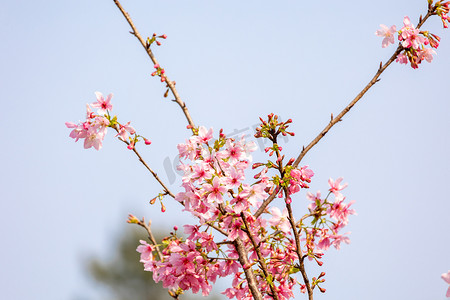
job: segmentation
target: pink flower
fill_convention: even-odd
[[[102,141],[104,138],[104,134],[96,132],[94,129],[90,129],[87,134],[86,139],[85,137],[84,148],[87,149],[93,147],[97,150],[100,150],[102,147]]]
[[[394,35],[396,31],[396,26],[394,25],[392,25],[389,29],[386,25],[380,24],[381,29],[377,30],[375,33],[377,36],[384,37],[383,41],[382,42],[382,48],[386,48],[389,44],[389,43],[393,44],[394,42]]]
[[[433,58],[433,54],[436,55],[436,52],[431,48],[424,48],[423,50],[419,52],[418,56],[420,60],[421,60],[425,59],[428,63],[432,63],[431,62]]]
[[[351,215],[356,215],[356,214],[355,210],[349,208],[355,201],[351,201],[347,204],[344,203],[345,198],[341,195],[338,195],[335,202],[328,210],[327,213],[329,213],[330,217],[334,218],[338,221],[343,223],[345,225],[349,224],[348,223],[348,216]]]
[[[84,126],[84,124],[77,124],[70,122],[66,122],[65,124],[67,128],[74,128],[71,132],[69,136],[74,139],[76,143],[80,138],[86,138],[88,133],[87,129],[89,125],[89,123],[87,123],[87,126]]]
[[[187,239],[192,240],[194,240],[198,238],[197,236],[200,232],[199,230],[199,226],[189,225],[184,225],[184,232],[190,235],[187,238]]]
[[[255,184],[251,186],[245,185],[241,193],[241,196],[246,198],[250,205],[255,206],[257,200],[261,200],[265,199],[268,195],[265,191],[266,185],[262,183],[258,184]]]
[[[405,48],[409,48],[411,47],[416,50],[420,50],[420,48],[423,44],[427,44],[428,40],[423,37],[424,36],[419,36],[419,30],[414,27],[409,18],[409,17],[405,16],[404,21],[404,27],[400,30],[401,34],[399,36],[399,40],[402,41],[402,46]]]
[[[286,208],[284,208],[282,214],[278,207],[272,207],[271,211],[272,217],[268,222],[271,226],[277,227],[286,234],[290,232],[290,224],[287,218],[288,218],[288,212]]]
[[[338,193],[349,185],[346,182],[344,185],[340,185],[341,181],[342,183],[343,178],[341,177],[342,178],[338,178],[335,182],[331,177],[328,181],[330,187],[329,191],[333,193],[334,193],[335,196],[337,196],[341,193]]]
[[[314,212],[317,206],[320,205],[320,206],[322,205],[324,201],[321,199],[321,195],[320,191],[317,191],[316,195],[310,192],[308,192],[306,196],[312,203],[309,204],[308,209],[311,211],[309,212]]]
[[[135,129],[131,126],[129,124],[131,123],[129,122],[124,125],[118,124],[120,125],[118,135],[117,133],[116,137],[119,136],[121,140],[126,141],[128,138],[128,133],[132,134],[131,135],[135,133]]]
[[[100,109],[96,112],[100,115],[101,115],[105,114],[107,110],[112,110],[112,104],[110,104],[111,99],[113,95],[112,93],[107,96],[105,100],[101,92],[95,92],[97,99],[97,101],[98,102],[90,104],[95,108],[99,108]]]
[[[194,170],[193,171],[192,177],[199,181],[201,181],[205,179],[211,179],[212,177],[212,175],[210,171],[209,165],[204,163],[199,163],[199,164],[193,166]]]
[[[140,261],[142,262],[146,262],[154,260],[153,259],[153,246],[149,244],[145,241],[144,240],[140,240],[141,245],[137,247],[136,251],[140,253],[141,253]]]
[[[236,170],[236,168],[232,167],[228,170],[229,172],[228,178],[227,176],[225,179],[225,183],[231,188],[235,188],[240,186],[241,182],[241,181],[245,179],[244,174],[244,172],[240,170]]]
[[[408,62],[407,56],[403,53],[402,53],[398,55],[396,59],[396,63],[397,62],[401,64],[407,64]]]
[[[225,152],[226,157],[227,157],[233,162],[239,161],[241,158],[243,153],[243,149],[237,144],[233,143],[229,140],[227,140],[226,145],[227,148]]]
[[[212,186],[211,184],[204,184],[204,188],[208,193],[209,191],[208,197],[207,197],[210,202],[215,201],[221,203],[223,202],[222,194],[226,192],[228,190],[223,186],[221,186],[221,182],[219,178],[220,177],[215,176],[212,182]]]
[[[444,281],[450,285],[450,273],[450,269],[447,273],[443,273],[441,276],[441,277]],[[450,286],[449,287],[447,291],[446,296],[446,297],[450,298]]]
[[[334,247],[338,250],[340,250],[340,244],[341,242],[345,242],[346,244],[350,244],[350,240],[347,236],[341,235],[335,235],[331,237],[335,238],[334,239],[334,241],[332,243]]]
[[[194,136],[190,139],[198,143],[202,144],[202,143],[206,144],[209,140],[211,140],[213,136],[213,131],[211,127],[208,131],[205,126],[200,126],[198,130],[198,135],[196,136]]]

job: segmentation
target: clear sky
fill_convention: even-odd
[[[153,227],[165,230],[194,221],[179,211],[179,205],[167,202],[168,211],[163,215],[147,202],[161,190],[130,151],[109,132],[101,151],[84,150],[81,143],[73,143],[63,122],[84,119],[86,103],[95,102],[94,92],[114,93],[113,112],[123,121],[131,121],[135,128],[154,142],[142,150],[143,156],[167,183],[176,174],[162,162],[173,162],[177,153],[176,145],[189,137],[184,117],[178,107],[163,97],[164,88],[157,79],[151,77],[152,65],[138,41],[130,34],[128,25],[112,1],[48,1],[2,1],[0,12],[0,125],[3,130],[0,187],[0,225],[3,241],[0,250],[0,284],[2,297],[10,299],[99,299],[100,294],[87,278],[83,262],[93,255],[107,256],[113,252],[117,234],[123,232],[128,212],[153,219]],[[169,38],[154,52],[170,78],[174,80],[196,123],[228,132],[250,128],[258,122],[258,117],[273,112],[285,119],[292,118],[296,136],[288,140],[284,148],[293,157],[323,129],[332,113],[337,114],[365,85],[376,71],[380,62],[388,59],[396,47],[381,49],[381,38],[374,35],[380,23],[401,27],[404,15],[409,15],[415,24],[420,14],[426,12],[426,0],[332,1],[123,1],[122,4],[131,15],[143,36],[166,33]],[[345,193],[359,214],[350,220],[351,244],[328,252],[322,270],[327,271],[326,294],[316,299],[374,300],[379,299],[443,299],[447,287],[440,274],[450,269],[449,211],[450,143],[450,101],[448,92],[450,59],[450,30],[445,31],[436,17],[424,27],[443,37],[437,55],[431,64],[424,62],[418,70],[394,63],[364,98],[302,161],[316,172],[310,190],[326,190],[328,177],[341,177],[350,184]],[[307,203],[303,194],[294,199],[298,213],[302,213]],[[179,192],[179,177],[169,186]],[[255,156],[256,161],[265,159],[260,150]]]

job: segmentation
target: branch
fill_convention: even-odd
[[[302,253],[299,234],[296,229],[295,220],[293,215],[291,205],[286,203],[286,207],[288,211],[289,217],[288,219],[290,223],[295,240],[296,245],[295,246],[297,255],[299,259],[299,269],[302,275],[308,294],[308,298],[309,300],[313,300],[313,291],[309,283],[309,280],[305,269],[304,262],[304,257]]]
[[[239,261],[243,268],[247,281],[250,290],[253,296],[253,299],[259,300],[263,299],[261,294],[258,288],[255,276],[248,260],[248,254],[246,249],[242,240],[238,237],[234,242],[234,244],[239,255]]]
[[[114,2],[121,12],[126,19],[132,29],[132,32],[129,32],[132,34],[138,39],[152,61],[155,65],[159,64],[156,58],[150,48],[151,47],[147,47],[145,40],[141,36],[128,13],[124,10],[122,6],[118,0],[114,0]],[[194,122],[193,121],[187,108],[185,103],[181,99],[178,92],[175,87],[175,83],[169,80],[169,78],[164,74],[165,79],[168,86],[172,93],[175,98],[175,102],[179,105],[183,112],[192,130],[195,128]]]
[[[378,70],[374,76],[368,84],[364,88],[334,119],[332,114],[331,117],[331,121],[319,134],[306,148],[304,147],[296,160],[293,165],[293,167],[297,167],[307,152],[313,148],[328,132],[335,124],[342,120],[343,116],[358,102],[373,85],[379,81],[380,76],[390,64],[394,61],[404,48],[400,43],[396,50],[389,60],[383,65],[381,63]],[[416,28],[419,29],[432,14],[433,16],[435,9],[433,5],[428,11],[425,17],[421,18]],[[267,206],[272,200],[267,199]]]
[[[148,223],[148,226],[146,223],[144,218],[142,218],[142,220],[137,219],[136,217],[130,214],[129,216],[128,223],[135,224],[136,224],[146,229],[147,233],[148,233],[149,239],[154,246],[158,255],[159,261],[161,261],[163,257],[155,238],[151,230],[151,219]]]
[[[162,181],[159,177],[156,172],[154,172],[144,160],[137,150],[136,151],[136,147],[133,147],[132,151],[134,152],[139,159],[139,160],[147,169],[153,176],[163,188],[165,193],[173,198],[175,198],[175,196]],[[121,141],[128,145],[130,145],[130,142],[121,139],[121,138],[117,138]],[[119,133],[119,129],[116,127],[112,127],[117,131],[115,132]]]
[[[310,150],[322,139],[335,124],[342,120],[343,117],[365,94],[375,83],[379,81],[379,77],[385,70],[396,58],[404,48],[400,44],[395,52],[387,62],[383,65],[381,64],[377,72],[372,79],[360,93],[345,107],[337,117],[333,118],[333,113],[331,116],[331,121],[321,132],[306,148],[304,147],[299,155],[293,165],[294,168],[297,167],[306,154]],[[254,215],[256,219],[263,213],[266,208],[275,198],[277,194],[276,189],[261,205]],[[425,17],[421,18],[416,28],[418,29],[425,23],[427,19],[435,13],[435,7],[431,7],[428,11]]]
[[[267,270],[267,266],[261,253],[260,249],[255,240],[251,232],[250,227],[247,221],[243,212],[242,211],[240,215],[243,222],[247,231],[247,234],[252,243],[253,247],[257,253],[258,259],[260,266],[263,271],[264,276],[266,280],[266,282],[269,275],[269,274]],[[271,291],[273,296],[273,299],[277,300],[279,299],[277,291],[274,287],[273,282],[268,282]]]

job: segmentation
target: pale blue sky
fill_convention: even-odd
[[[114,112],[123,121],[131,121],[137,130],[152,140],[153,144],[141,153],[166,182],[170,182],[163,163],[166,158],[172,161],[177,154],[176,145],[188,137],[185,119],[178,107],[163,97],[164,87],[150,75],[153,66],[112,1],[1,1],[0,20],[0,87],[2,142],[0,197],[3,245],[0,249],[0,283],[2,299],[100,299],[101,295],[87,279],[82,260],[93,255],[111,255],[116,236],[124,230],[127,212],[153,219],[154,227],[166,228],[191,222],[190,217],[178,211],[179,205],[168,203],[168,212],[163,215],[147,201],[161,190],[133,155],[109,133],[101,151],[84,150],[81,143],[74,143],[63,123],[84,118],[85,104],[95,101],[94,92],[113,93]],[[426,11],[426,0],[330,1],[123,1],[122,4],[129,12],[143,35],[167,33],[168,39],[154,52],[170,78],[174,80],[196,123],[228,132],[254,126],[260,117],[272,112],[295,121],[291,127],[297,133],[283,148],[293,157],[323,129],[332,113],[336,114],[353,98],[375,73],[380,61],[389,58],[395,48],[381,49],[381,39],[374,35],[380,24],[401,26],[405,14],[417,23],[418,16]],[[439,275],[450,268],[449,212],[448,179],[450,175],[450,107],[448,89],[450,58],[450,31],[443,31],[439,21],[435,18],[424,27],[443,37],[433,64],[423,63],[417,71],[403,65],[393,64],[361,102],[302,161],[316,172],[310,190],[326,189],[328,177],[343,177],[349,184],[346,194],[359,215],[350,219],[351,244],[328,252],[322,270],[327,271],[326,294],[316,299],[374,300],[379,299],[444,299],[446,285]],[[299,215],[307,204],[303,194],[294,199]],[[264,160],[264,155],[258,151],[255,160]],[[171,190],[180,191],[175,182]]]

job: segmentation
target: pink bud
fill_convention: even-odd
[[[156,69],[157,69],[161,66],[159,64],[155,64],[154,67]]]
[[[166,79],[164,76],[161,76],[161,82],[164,82]]]
[[[164,33],[161,37],[161,38],[166,39],[167,37],[166,33],[165,35]]]
[[[165,72],[165,70],[163,69],[161,69],[161,74],[164,74]]]
[[[162,44],[158,41],[156,41],[156,44],[159,46]]]
[[[146,145],[150,145],[151,143],[151,141],[147,139],[144,139],[144,141]]]
[[[133,150],[134,149],[134,145],[135,144],[131,143],[126,147],[130,150]]]
[[[289,197],[287,197],[286,200],[286,204],[291,204],[292,203],[292,199]]]
[[[179,227],[175,226],[173,227],[174,231],[177,231],[179,229],[177,228]]]

